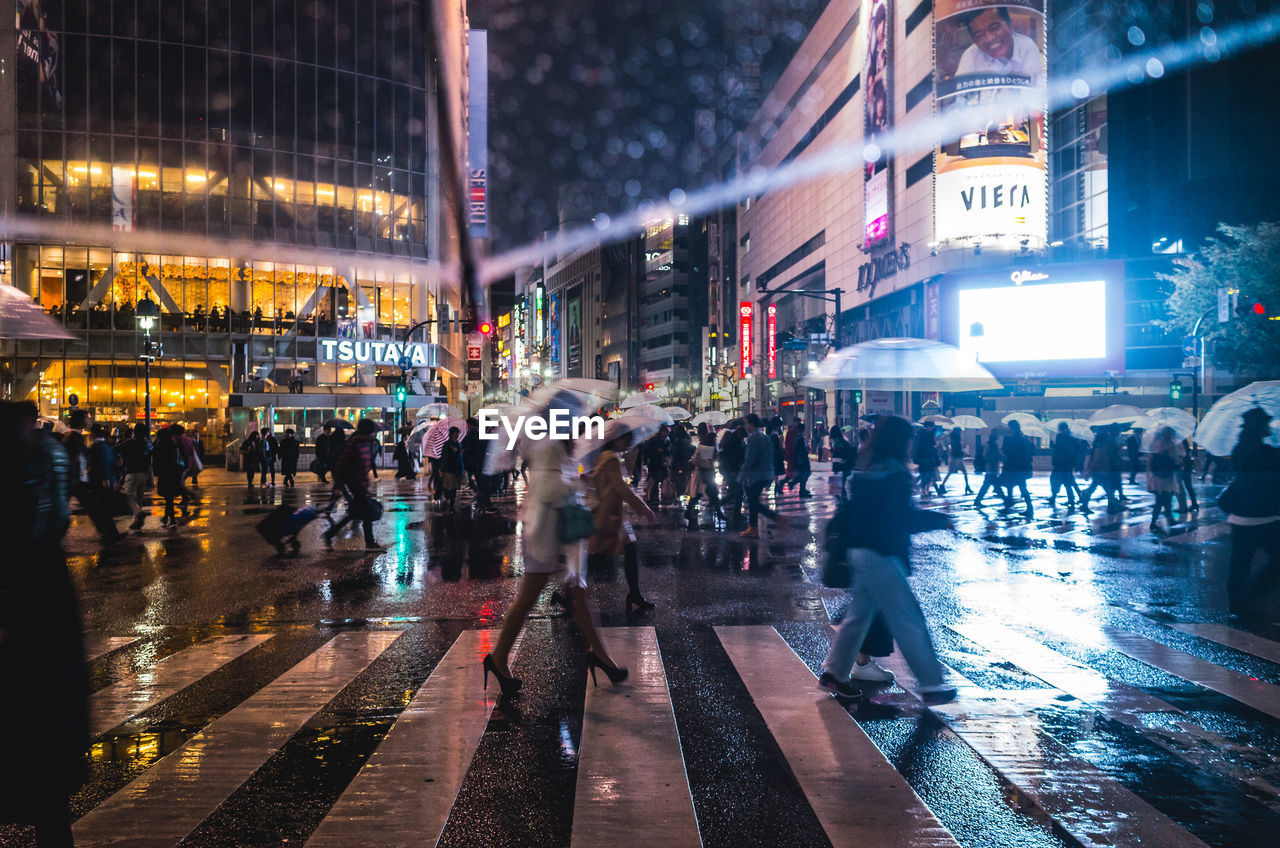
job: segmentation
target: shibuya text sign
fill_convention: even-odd
[[[495,409],[481,409],[477,416],[479,438],[486,440],[500,440],[505,430],[507,451],[513,449],[521,437],[535,441],[547,439],[560,440],[575,440],[583,438],[604,439],[604,419],[599,416],[572,416],[568,409],[550,409],[546,415],[524,415],[512,418],[503,416]]]
[[[427,354],[426,345],[410,342],[404,343],[346,339],[322,339],[318,341],[319,361],[371,365],[392,365],[399,366],[407,360],[409,367],[426,367],[432,364]]]

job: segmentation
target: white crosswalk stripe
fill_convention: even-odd
[[[1125,685],[1005,624],[971,621],[951,628],[1001,661],[1040,678],[1051,688],[988,689],[949,669],[960,695],[952,703],[923,706],[894,688],[879,697],[879,709],[900,709],[899,719],[931,712],[950,734],[1014,788],[1022,804],[1082,845],[1201,846],[1201,839],[1112,776],[1087,762],[1045,728],[1039,712],[1065,699],[1079,701],[1148,742],[1156,754],[1197,769],[1280,815],[1280,770],[1267,751],[1225,738],[1201,718],[1137,687]],[[867,733],[877,713],[851,713],[820,690],[797,642],[770,626],[718,626],[713,629],[735,675],[826,837],[835,846],[955,846],[947,826]],[[79,845],[169,846],[181,842],[288,744],[297,732],[400,637],[401,631],[342,632],[82,815],[74,827]],[[618,685],[586,683],[570,827],[572,845],[699,846],[715,823],[698,806],[686,769],[686,746],[654,627],[612,627],[604,635],[617,661],[631,668],[628,681]],[[496,630],[468,630],[456,638],[377,741],[303,839],[310,847],[435,845],[446,827],[498,701],[496,691],[483,692],[480,660],[492,647]],[[211,637],[95,694],[99,712],[94,731],[109,729],[236,660],[253,664],[269,634]],[[1104,628],[1079,637],[1147,663],[1280,719],[1280,688],[1119,628]],[[1176,629],[1273,661],[1280,661],[1280,644],[1232,628],[1178,622]],[[912,677],[900,658],[882,661],[906,683]]]

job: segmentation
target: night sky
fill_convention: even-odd
[[[597,187],[599,211],[614,213],[642,200],[665,197],[671,189],[695,187],[716,180],[715,163],[700,155],[695,136],[695,111],[717,109],[716,137],[723,141],[749,114],[730,90],[742,61],[761,63],[764,92],[801,41],[825,4],[819,0],[576,0],[470,0],[469,14],[472,27],[489,29],[491,234],[495,251],[521,244],[556,226],[558,189],[562,184],[585,182]]]

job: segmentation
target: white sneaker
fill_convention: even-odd
[[[874,658],[870,658],[866,664],[855,664],[851,675],[853,679],[864,681],[888,683],[895,679],[894,673],[880,666]]]

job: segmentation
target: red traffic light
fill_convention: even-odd
[[[492,325],[488,321],[479,323],[479,332],[482,334],[487,335],[492,332]]]
[[[1266,311],[1264,305],[1260,302],[1255,302],[1252,306],[1252,310],[1255,314],[1260,315],[1264,315]]]

